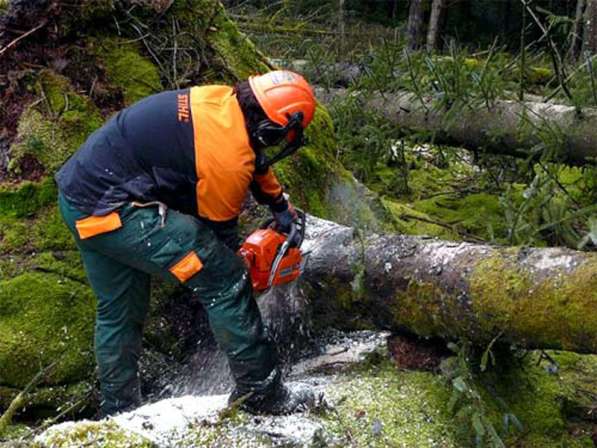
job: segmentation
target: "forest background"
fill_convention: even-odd
[[[55,208],[52,172],[113,112],[155,91],[211,82],[231,82],[272,67],[288,67],[306,75],[330,114],[320,113],[308,136],[311,144],[275,168],[294,202],[311,213],[353,227],[352,249],[364,254],[378,233],[387,234],[388,248],[398,241],[416,242],[425,256],[419,270],[443,280],[449,267],[434,264],[433,246],[451,256],[463,246],[495,255],[486,259],[473,251],[457,268],[477,274],[475,282],[463,283],[454,275],[455,299],[436,285],[419,284],[416,276],[392,278],[385,263],[349,266],[350,280],[308,271],[302,277],[314,309],[316,331],[333,326],[343,331],[391,328],[392,363],[375,361],[348,372],[349,381],[363,378],[376,400],[394,413],[406,408],[410,415],[379,414],[359,401],[323,417],[344,444],[389,446],[368,429],[377,416],[395,443],[423,443],[420,428],[407,425],[430,410],[438,411],[438,424],[425,420],[421,428],[451,440],[454,446],[591,446],[597,438],[597,364],[596,353],[595,282],[597,231],[596,115],[597,99],[597,0],[557,1],[522,0],[302,1],[223,1],[224,10],[213,0],[149,0],[82,2],[0,0],[0,7],[9,13],[0,22],[0,361],[0,433],[26,440],[61,419],[93,416],[97,406],[90,341],[94,306],[75,247]],[[181,372],[207,328],[189,296],[157,283],[144,344],[144,392],[155,400],[166,382]],[[428,409],[415,398],[396,410],[402,388],[387,389],[375,382],[377,377],[431,398]],[[483,292],[480,313],[472,312],[458,300],[476,287]],[[521,266],[523,262],[553,275],[540,288]],[[250,209],[241,218],[246,234],[262,216]],[[330,252],[326,270],[335,271],[333,249],[322,235],[318,242]],[[28,3],[40,9],[18,16],[17,12]],[[572,259],[570,266],[560,266],[550,256]],[[471,323],[483,327],[477,334],[466,326]],[[534,350],[561,347],[568,351]]]

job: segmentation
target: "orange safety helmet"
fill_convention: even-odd
[[[312,89],[306,80],[300,75],[291,71],[281,70],[269,72],[263,75],[253,76],[249,77],[249,84],[255,96],[268,118],[273,122],[281,126],[287,126],[290,116],[298,112],[303,113],[302,128],[306,128],[312,120],[316,105],[316,101]]]

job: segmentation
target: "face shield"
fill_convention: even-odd
[[[268,158],[263,149],[256,151],[256,159],[255,164],[257,173],[265,173],[270,166],[286,157],[290,156],[305,144],[305,140],[302,126],[303,116],[303,112],[297,112],[289,116],[288,123],[284,126],[277,125],[268,120],[259,125],[253,134],[253,138],[261,143],[263,148],[280,145],[285,138],[287,143],[284,148],[272,157]]]

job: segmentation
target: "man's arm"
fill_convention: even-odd
[[[283,194],[283,189],[270,166],[264,174],[255,174],[250,185],[251,192],[259,204],[271,206],[272,212],[280,212],[288,208],[287,202]]]
[[[285,232],[289,232],[290,225],[297,217],[296,212],[284,195],[283,189],[270,166],[264,174],[256,174],[251,182],[250,187],[252,193],[258,203],[269,206],[272,213],[281,230]]]

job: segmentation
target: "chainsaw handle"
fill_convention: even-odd
[[[290,247],[300,247],[304,239],[306,223],[306,213],[299,209],[295,209],[297,216],[297,220],[293,221],[290,225],[290,230],[287,235],[287,239],[290,243]],[[259,227],[259,229],[266,229],[275,225],[275,218],[267,218]]]

